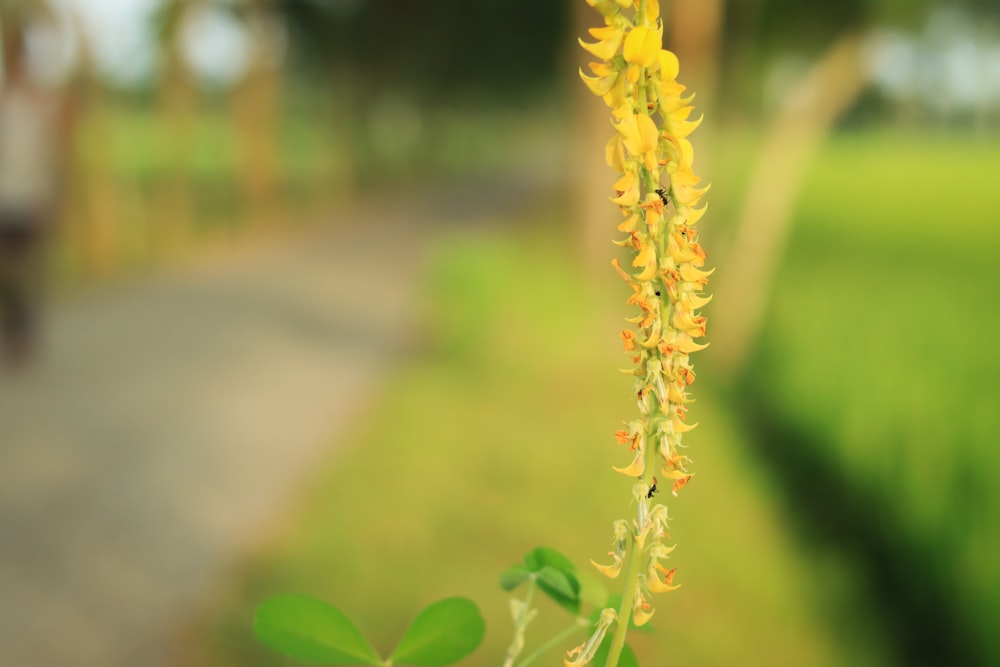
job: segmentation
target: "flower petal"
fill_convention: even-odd
[[[642,67],[650,67],[658,58],[662,45],[662,34],[661,30],[640,25],[631,30],[625,38],[623,49],[623,55],[626,62],[633,63]]]

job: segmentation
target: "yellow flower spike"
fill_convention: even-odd
[[[603,61],[590,67],[594,75],[586,84],[608,104],[614,132],[605,149],[605,160],[616,173],[612,202],[618,205],[623,216],[616,224],[620,236],[612,242],[630,252],[631,274],[615,259],[613,266],[632,289],[626,304],[637,307],[625,319],[632,324],[621,334],[622,346],[634,365],[623,372],[633,376],[639,417],[615,434],[619,443],[629,445],[635,453],[631,463],[613,470],[633,478],[632,496],[637,512],[631,519],[616,522],[617,543],[609,566],[592,561],[596,569],[609,576],[621,574],[623,561],[628,563],[621,622],[612,641],[608,660],[613,663],[623,645],[630,616],[638,626],[647,623],[655,611],[648,601],[652,594],[675,590],[672,572],[658,563],[672,551],[662,543],[667,538],[667,507],[652,500],[657,478],[643,479],[654,470],[645,460],[655,458],[655,472],[674,495],[691,480],[687,457],[679,454],[683,434],[698,426],[686,423],[689,386],[696,380],[689,355],[708,346],[694,341],[706,335],[707,318],[697,313],[712,300],[700,293],[712,272],[701,269],[707,260],[693,227],[706,211],[699,201],[707,191],[693,170],[694,149],[687,137],[702,123],[691,105],[693,97],[677,79],[680,69],[676,55],[663,47],[663,24],[659,16],[661,0],[586,0],[605,16],[605,26],[590,30],[590,39],[581,40],[582,47]],[[593,638],[566,654],[565,666],[580,667],[592,657]]]
[[[635,64],[641,67],[650,67],[658,58],[662,45],[662,30],[640,25],[634,28],[625,38],[623,48],[623,56],[626,62]]]
[[[608,555],[612,557],[615,562],[611,565],[602,565],[591,559],[590,562],[599,572],[609,578],[614,579],[619,576],[623,562],[622,558],[614,552],[609,552]]]

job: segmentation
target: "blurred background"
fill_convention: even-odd
[[[487,642],[465,665],[498,664],[512,627],[497,575],[538,544],[558,548],[584,568],[608,550],[612,520],[628,514],[628,482],[609,470],[625,461],[611,434],[635,414],[618,339],[628,294],[609,266],[616,212],[602,149],[611,131],[607,111],[577,80],[586,59],[575,40],[600,19],[582,0],[436,0],[0,0],[5,75],[0,86],[0,276],[5,338],[0,385],[0,663],[14,665],[290,665],[256,644],[250,630],[253,607],[270,594],[298,591],[334,601],[386,652],[417,608],[445,595],[470,595],[488,616]],[[633,645],[642,665],[1000,665],[1000,492],[991,481],[1000,471],[996,287],[1000,286],[1000,8],[994,1],[790,0],[662,2],[666,37],[705,121],[693,136],[697,171],[712,187],[701,234],[714,267],[708,350],[697,355],[690,451],[697,477],[670,506],[679,591],[656,600],[655,634],[637,635]],[[528,650],[572,621],[545,602]]]

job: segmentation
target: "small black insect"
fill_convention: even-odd
[[[664,206],[669,205],[670,201],[668,196],[666,192],[663,188],[657,188],[655,191],[660,197],[663,202]]]
[[[651,499],[656,492],[657,494],[657,480],[655,476],[652,479],[652,484],[647,493],[646,499]]]
[[[661,296],[661,293],[658,289],[656,292],[655,290],[655,294],[657,297]]]

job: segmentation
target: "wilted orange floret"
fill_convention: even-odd
[[[635,339],[635,335],[633,331],[626,329],[621,332],[621,338],[623,339],[624,349],[626,351],[631,351],[636,349]]]
[[[672,494],[677,496],[678,491],[687,484],[693,476],[689,474],[684,476],[680,477],[673,483],[672,488]]]
[[[637,433],[630,433],[626,430],[622,429],[615,432],[615,436],[618,443],[624,445],[629,445],[632,450],[637,450],[639,434]]]

